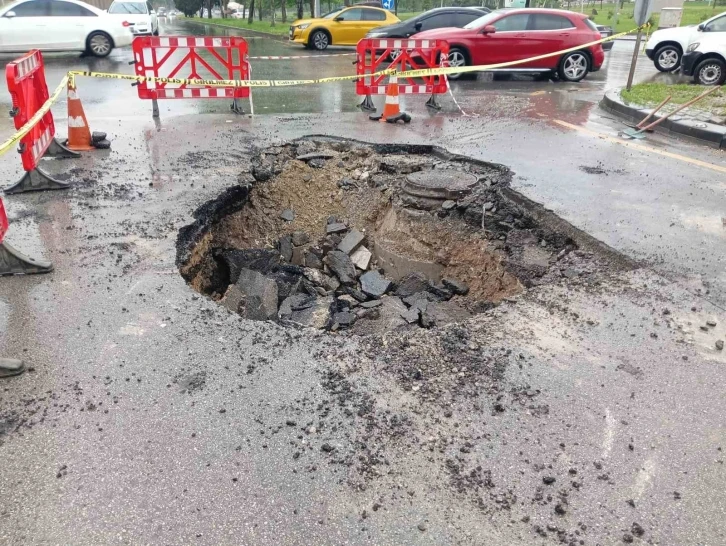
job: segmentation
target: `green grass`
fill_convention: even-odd
[[[655,106],[665,99],[669,94],[672,98],[667,106],[676,106],[687,102],[707,90],[709,87],[685,84],[674,85],[655,83],[644,83],[632,86],[630,92],[623,90],[621,94],[622,98],[628,102],[644,106]],[[726,89],[722,88],[688,108],[700,110],[719,116],[726,116]]]
[[[726,7],[720,6],[715,8],[709,7],[707,2],[685,2],[683,8],[683,13],[681,21],[681,26],[697,24],[721,12],[726,11]],[[598,24],[608,25],[612,26],[613,16],[615,9],[615,3],[604,3],[601,8],[598,2],[593,5],[586,5],[584,9],[585,13],[590,14],[592,20]],[[618,18],[618,22],[614,30],[617,33],[633,30],[637,25],[633,19],[633,3],[626,3],[620,11]],[[659,17],[659,14],[654,14],[651,19],[653,26],[651,32],[657,29]],[[577,6],[573,3],[571,7],[572,11],[579,11],[579,5]],[[593,8],[597,11],[597,15],[592,15]]]
[[[288,19],[288,22],[284,23],[277,19],[275,26],[271,26],[271,22],[265,20],[261,21],[257,20],[250,24],[246,20],[226,18],[227,19],[217,18],[210,19],[195,17],[189,19],[202,23],[208,23],[219,24],[237,28],[244,30],[250,30],[283,36],[287,36],[289,31],[290,23],[293,19]]]

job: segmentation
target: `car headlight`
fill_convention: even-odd
[[[385,36],[385,33],[381,32],[370,32],[365,36],[368,38],[377,38]]]
[[[307,24],[302,24],[297,27],[299,30],[303,30],[307,29],[310,25],[309,23]]]
[[[687,49],[687,52],[691,52],[696,50],[700,45],[699,41],[694,43],[690,44]]]

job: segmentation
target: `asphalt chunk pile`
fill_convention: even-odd
[[[273,320],[286,325],[368,335],[392,330],[427,329],[464,321],[533,286],[564,278],[576,278],[581,272],[563,267],[565,257],[579,248],[576,230],[509,189],[511,174],[504,166],[464,158],[427,146],[377,146],[319,137],[261,150],[252,159],[249,171],[240,174],[240,184],[200,208],[197,222],[180,233],[178,257],[181,273],[195,289],[249,320]]]

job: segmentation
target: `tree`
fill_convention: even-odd
[[[255,6],[255,0],[251,0],[249,8],[248,19],[248,24],[252,24],[254,20]]]
[[[202,6],[203,0],[175,0],[175,4],[176,8],[183,12],[187,17],[192,17],[198,13]]]
[[[297,15],[297,19],[302,19],[304,16],[304,6],[305,0],[295,0],[296,1]]]
[[[287,22],[286,5],[286,0],[281,0],[282,13],[281,14],[282,19],[282,23],[286,23]]]

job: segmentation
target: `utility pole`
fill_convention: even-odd
[[[320,0],[315,0],[314,3],[314,18],[317,18],[321,17],[321,13]]]

